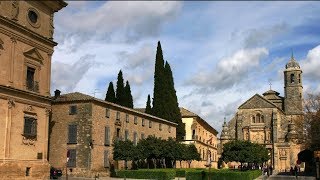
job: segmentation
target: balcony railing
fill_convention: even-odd
[[[35,92],[39,92],[39,82],[35,81],[26,80],[26,86],[27,90]]]

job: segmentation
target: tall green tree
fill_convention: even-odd
[[[167,119],[172,121],[178,124],[176,131],[176,136],[177,140],[183,140],[185,135],[185,127],[182,121],[182,119],[181,115],[178,101],[175,88],[174,87],[174,83],[172,71],[170,66],[168,62],[166,62],[165,65],[164,71],[166,82],[165,80],[166,86],[166,91],[165,96],[166,104],[165,109],[167,112],[168,117],[166,117]]]
[[[161,46],[160,41],[158,41],[157,52],[156,51],[155,67],[154,80],[153,105],[152,114],[155,116],[162,118],[164,118],[165,110],[164,111],[165,106],[165,102],[164,98],[165,90],[164,84],[165,86],[164,80],[165,82],[164,75],[164,62],[162,50]]]
[[[120,70],[118,74],[117,82],[116,97],[116,104],[118,104],[124,106],[125,104],[125,94],[124,83],[122,71]]]
[[[133,108],[133,97],[132,97],[130,85],[128,81],[126,81],[126,86],[124,88],[125,92],[124,96],[125,94],[124,102],[124,106],[131,108]]]
[[[114,87],[112,82],[110,82],[108,88],[105,99],[105,101],[109,101],[110,102],[115,103],[116,98],[115,95]]]
[[[151,102],[150,95],[151,94],[148,94],[148,98],[147,99],[145,113],[150,114],[152,114]]]
[[[174,122],[178,124],[176,132],[176,136],[177,140],[182,140],[185,135],[185,129],[181,116],[178,102],[174,86],[174,82],[173,78],[172,71],[168,62],[164,63],[163,55],[161,45],[159,40],[157,48],[155,65],[154,84],[153,104],[152,111],[152,115]]]
[[[201,160],[200,154],[198,153],[197,149],[194,144],[190,144],[186,146],[186,150],[185,150],[183,155],[184,161],[185,159],[188,163],[190,169],[191,163],[193,160],[197,160],[197,161]]]

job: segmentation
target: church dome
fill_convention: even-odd
[[[291,68],[296,68],[300,69],[300,66],[298,62],[294,59],[293,55],[292,55],[290,60],[289,61],[286,65],[286,69]]]
[[[274,95],[279,96],[277,95],[281,94],[275,91],[270,89],[271,90],[269,90],[262,94],[265,96],[270,95]]]

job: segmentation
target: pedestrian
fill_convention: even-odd
[[[270,175],[272,175],[272,173],[273,169],[271,165],[269,167]]]
[[[294,170],[294,171],[296,179],[297,179],[298,173],[298,169],[296,164]]]
[[[293,173],[294,170],[292,166],[291,166],[290,170],[290,174],[293,175],[294,175],[294,171]]]

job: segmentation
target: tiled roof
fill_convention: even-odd
[[[182,107],[180,107],[180,112],[182,117],[197,117],[198,115]]]
[[[54,102],[59,102],[74,101],[89,100],[95,99],[94,98],[94,97],[84,94],[83,94],[79,92],[72,92],[74,93],[69,93],[61,95],[56,99],[54,99]]]
[[[182,107],[180,107],[180,110],[182,118],[185,117],[198,117],[197,119],[207,126],[210,130],[210,131],[215,133],[218,134],[218,131],[211,126],[208,122],[203,119],[198,115]]]
[[[79,101],[94,101],[106,104],[119,108],[129,111],[137,113],[143,115],[147,116],[172,124],[177,125],[177,124],[167,120],[154,116],[145,113],[140,110],[139,112],[139,110],[126,107],[113,103],[100,99],[94,97],[78,92],[75,92],[71,93],[63,94],[56,98],[52,97],[53,101],[53,104],[56,103],[70,102]]]

